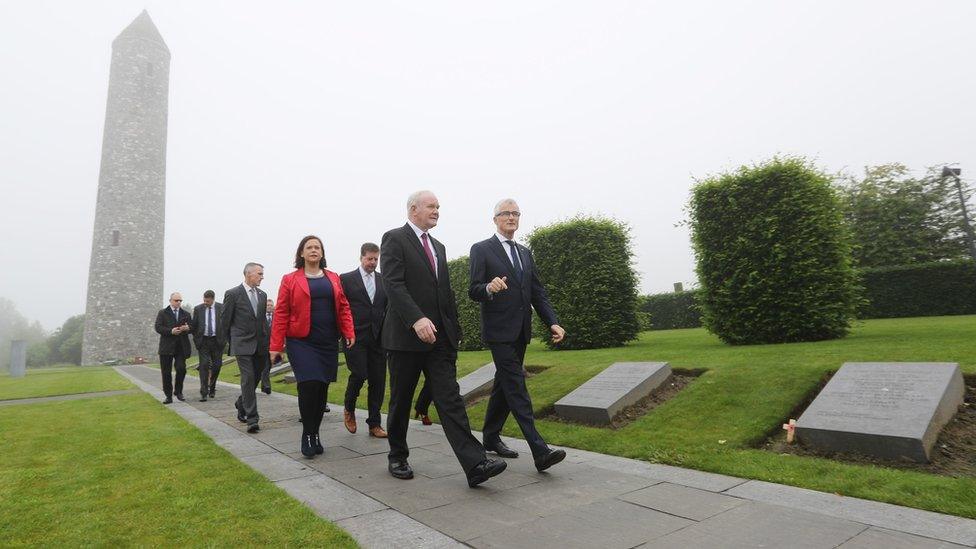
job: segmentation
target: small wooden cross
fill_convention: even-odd
[[[795,419],[790,419],[788,423],[782,425],[782,428],[787,431],[786,442],[791,445],[794,441],[796,421]]]

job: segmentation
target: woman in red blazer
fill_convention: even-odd
[[[325,452],[318,432],[324,412],[328,384],[336,380],[338,365],[339,338],[344,337],[347,348],[355,344],[354,326],[350,308],[337,274],[326,269],[322,240],[310,234],[302,239],[296,252],[295,271],[282,277],[271,329],[271,341],[270,346],[272,362],[277,361],[286,348],[297,381],[299,405],[303,426],[301,451],[308,459]]]

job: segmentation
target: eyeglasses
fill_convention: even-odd
[[[174,299],[172,301],[177,302],[181,302],[184,300],[180,299]]]
[[[519,218],[521,214],[519,211],[502,211],[495,214],[495,217],[505,217],[512,216],[516,218]]]

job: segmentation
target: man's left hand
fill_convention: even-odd
[[[565,330],[560,326],[556,324],[550,326],[550,331],[552,335],[552,341],[555,345],[559,343],[564,339],[565,335]]]

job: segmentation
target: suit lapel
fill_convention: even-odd
[[[243,284],[239,286],[239,292],[243,297],[244,303],[246,307],[247,311],[251,313],[252,317],[256,319],[257,317],[251,305],[250,297],[248,291]]]

